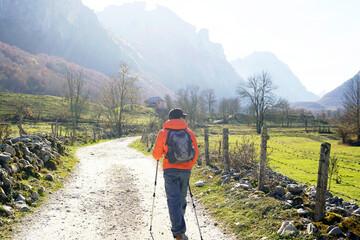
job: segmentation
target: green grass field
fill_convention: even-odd
[[[0,122],[6,120],[11,124],[12,136],[19,136],[19,131],[17,125],[18,124],[16,111],[14,109],[13,104],[17,102],[25,102],[29,107],[29,113],[25,118],[23,124],[23,128],[28,134],[32,134],[40,132],[51,133],[51,124],[53,124],[57,118],[60,119],[59,125],[62,129],[62,134],[66,134],[67,131],[70,131],[68,124],[62,120],[67,111],[67,106],[64,98],[45,95],[13,94],[15,93],[0,93]],[[156,116],[154,108],[149,108],[138,105],[126,105],[124,111],[124,117],[125,125],[129,127],[130,129],[135,128],[139,131],[151,121]],[[92,130],[96,123],[96,115],[99,111],[99,106],[93,103],[89,103],[84,113],[81,117],[80,122],[78,125],[77,131],[84,135],[92,135]],[[100,120],[101,123],[108,122],[104,114],[102,114]],[[40,113],[40,121],[36,121],[39,115]],[[101,126],[105,126],[102,123]]]
[[[301,183],[316,186],[321,144],[328,141],[331,145],[331,152],[329,156],[339,158],[339,171],[337,176],[333,176],[331,183],[331,192],[335,195],[343,198],[346,200],[354,200],[360,204],[360,151],[359,147],[353,147],[339,144],[340,140],[335,134],[321,134],[312,132],[308,133],[304,132],[302,128],[293,128],[289,129],[281,128],[269,128],[268,131],[270,138],[268,142],[268,163],[272,169]],[[254,129],[248,126],[224,125],[211,125],[209,129],[210,152],[218,152],[220,144],[218,143],[222,141],[222,128],[229,128],[229,143],[230,153],[237,141],[242,142],[244,137],[249,138],[254,142],[259,155],[260,143],[260,135],[257,135]],[[204,153],[204,147],[203,129],[198,129],[197,134],[201,152]],[[336,183],[335,179],[339,180]]]

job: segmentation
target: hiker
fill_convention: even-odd
[[[179,108],[175,108],[170,111],[168,115],[169,120],[163,124],[163,129],[159,131],[152,155],[157,160],[164,156],[163,163],[163,171],[165,183],[165,189],[169,213],[172,227],[170,228],[175,239],[188,239],[185,235],[186,227],[184,216],[187,203],[186,200],[188,186],[192,167],[196,163],[198,156],[198,147],[195,135],[191,130],[187,128],[187,124],[184,119],[187,115]]]

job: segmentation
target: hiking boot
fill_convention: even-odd
[[[175,237],[177,238],[174,239],[179,240],[177,239],[184,240],[188,240],[188,238],[185,234],[181,234]]]
[[[177,238],[174,239],[179,240],[184,240],[184,234],[181,234],[175,237]]]

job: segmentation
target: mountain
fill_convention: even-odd
[[[277,58],[273,53],[267,52],[255,52],[249,56],[248,56],[243,59],[239,58],[231,62],[232,65],[238,74],[245,79],[246,79],[251,75],[259,73],[263,71],[269,72],[275,85],[278,87],[276,91],[277,95],[286,99],[291,102],[304,101],[316,101],[319,97],[313,93],[306,90],[306,88],[302,85],[300,81],[294,74],[288,66]]]
[[[20,49],[1,42],[0,43],[0,92],[22,93],[40,95],[45,95],[62,96],[61,83],[65,76],[69,72],[76,73],[81,73],[83,77],[86,87],[89,91],[91,96],[95,98],[99,95],[99,91],[108,77],[101,73],[66,61],[57,57],[51,57],[43,54],[35,55],[28,53]]]
[[[143,57],[127,42],[116,34],[112,33],[103,27],[99,22],[95,13],[91,10],[82,4],[81,0],[58,0],[54,1],[42,0],[0,0],[0,41],[19,48],[34,55],[43,54],[60,57],[70,62],[89,68],[94,69],[107,75],[114,74],[119,70],[119,61],[126,61],[139,77],[139,84],[146,95],[158,95],[163,96],[174,93],[157,81],[151,74],[144,71],[141,67]],[[44,90],[48,94],[56,92]],[[15,89],[10,89],[10,91],[15,91]]]
[[[61,58],[42,54],[34,55],[24,51],[16,47],[0,42],[0,92],[22,93],[38,95],[43,95],[62,96],[61,84],[67,73],[81,73],[85,83],[85,87],[89,90],[90,95],[93,100],[97,99],[102,88],[105,82],[109,80],[109,77],[92,69],[89,69],[73,63],[70,63]],[[146,81],[142,78],[138,78],[138,85],[147,96],[153,96],[158,94],[160,90],[164,94],[172,94],[172,92],[156,81],[152,81],[150,76]]]
[[[100,21],[127,41],[144,57],[143,69],[151,74],[168,88],[174,91],[192,84],[199,85],[202,89],[209,88],[215,89],[217,96],[224,97],[235,95],[235,86],[241,79],[227,60],[221,44],[213,43],[209,40],[208,31],[204,29],[196,33],[196,27],[184,21],[174,13],[168,9],[158,5],[154,8],[149,9],[146,3],[140,2],[125,4],[121,6],[113,6],[107,7],[104,11],[97,14]]]
[[[343,97],[346,91],[346,89],[348,89],[352,80],[359,79],[360,77],[360,70],[354,77],[344,82],[343,84],[331,91],[326,94],[319,100],[316,102],[327,108],[331,108],[334,109],[338,108],[342,106]]]
[[[81,0],[58,0],[54,1],[42,0],[0,0],[0,41],[16,46],[30,53],[35,54],[43,53],[60,57],[68,61],[108,74],[114,74],[118,69],[119,60],[125,61],[134,67],[138,66],[136,60],[140,58],[133,49],[119,39],[113,36],[100,25],[94,12],[82,4]]]

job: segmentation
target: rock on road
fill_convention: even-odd
[[[152,157],[144,155],[127,146],[138,137],[131,137],[112,140],[107,142],[81,148],[77,150],[76,155],[79,159],[79,163],[74,171],[65,184],[64,188],[51,194],[48,200],[40,207],[35,209],[33,213],[27,215],[19,225],[13,239],[50,239],[54,240],[59,239],[79,239],[127,239],[131,240],[144,239],[152,239],[149,229],[151,210],[153,197],[156,162]],[[157,240],[168,239],[173,239],[170,229],[170,223],[166,203],[166,197],[164,191],[164,183],[161,166],[159,166],[158,180],[153,220],[153,239]],[[198,216],[204,240],[217,239],[232,239],[227,235],[223,234],[197,204]],[[187,233],[189,239],[200,239],[198,228],[190,199],[188,198],[189,203],[186,211]]]

